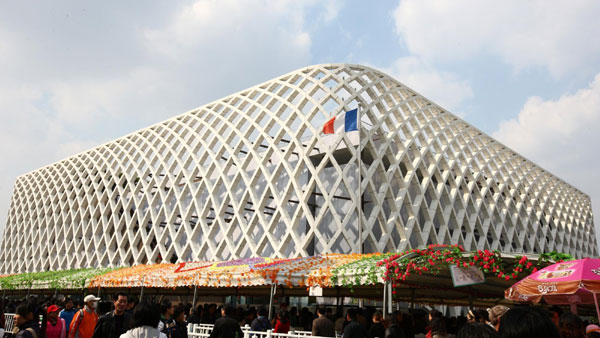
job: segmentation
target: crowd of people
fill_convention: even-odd
[[[334,315],[332,308],[318,307],[311,311],[306,306],[299,310],[284,303],[280,305],[273,318],[268,318],[268,310],[263,307],[233,307],[226,305],[206,304],[195,307],[190,304],[174,304],[168,299],[138,302],[137,297],[117,292],[109,302],[89,294],[78,303],[69,298],[58,300],[50,298],[40,301],[33,297],[19,303],[13,301],[0,308],[5,313],[14,313],[15,330],[8,335],[22,338],[188,338],[187,324],[214,324],[209,338],[242,338],[244,334],[241,328],[247,326],[253,331],[271,331],[275,333],[287,333],[292,330],[312,331],[312,336],[352,338],[498,338],[542,337],[547,338],[600,338],[600,327],[587,323],[571,312],[563,312],[560,307],[554,306],[547,310],[539,306],[516,306],[511,309],[501,305],[488,309],[476,309],[468,311],[467,316],[447,317],[435,309],[428,312],[421,310],[407,312],[396,311],[385,317],[373,307],[347,309],[344,315],[339,307]]]

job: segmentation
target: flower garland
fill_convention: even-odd
[[[331,283],[334,285],[338,285],[346,287],[368,284],[374,284],[380,281],[382,274],[382,270],[377,263],[384,259],[389,257],[394,254],[388,253],[375,253],[373,254],[366,254],[354,256],[357,259],[332,269],[331,274]]]
[[[414,249],[399,253],[347,254],[330,254],[286,259],[258,258],[244,259],[226,262],[193,262],[174,264],[165,263],[145,265],[116,269],[79,269],[18,274],[0,277],[0,288],[5,289],[29,289],[103,287],[159,287],[166,288],[190,286],[194,285],[208,287],[235,287],[272,284],[303,287],[318,286],[324,287],[341,286],[351,288],[361,285],[370,285],[389,280],[394,288],[409,283],[411,274],[437,274],[443,269],[453,266],[465,267],[476,266],[489,275],[507,280],[516,279],[522,274],[534,272],[550,263],[573,259],[570,255],[553,252],[540,255],[537,261],[531,261],[525,256],[518,256],[514,259],[504,261],[498,251],[481,250],[467,254],[460,245],[431,245],[424,249]]]
[[[381,260],[376,265],[385,268],[384,281],[391,281],[393,289],[397,287],[412,274],[419,274],[428,273],[436,275],[443,269],[453,265],[459,267],[477,266],[485,273],[507,281],[517,279],[519,275],[532,273],[554,262],[559,262],[572,259],[571,255],[554,252],[540,255],[536,262],[532,262],[525,256],[516,256],[515,262],[510,264],[504,262],[499,251],[480,250],[466,254],[461,245],[431,245],[424,249],[416,249],[408,250],[402,253],[392,255]]]
[[[27,273],[11,275],[0,278],[0,288],[9,290],[26,289],[32,288],[35,289],[60,289],[71,288],[76,289],[85,287],[87,282],[96,276],[104,274],[114,270],[113,268],[86,268],[82,269],[76,269],[57,271],[48,271],[31,273]]]

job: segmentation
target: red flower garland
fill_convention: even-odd
[[[565,257],[569,259],[568,255],[553,253],[544,255],[540,255],[540,259],[535,263],[531,262],[526,256],[516,256],[518,262],[506,268],[499,251],[480,250],[466,255],[463,247],[459,245],[447,245],[439,244],[429,246],[425,249],[414,249],[390,256],[377,263],[377,266],[385,266],[384,280],[393,282],[391,287],[395,288],[413,273],[421,274],[426,273],[438,274],[441,268],[452,265],[465,268],[472,266],[480,267],[485,273],[492,273],[495,277],[509,280],[518,278],[520,274],[536,272],[539,268],[549,265],[553,260],[561,263]],[[410,257],[402,257],[412,253]]]

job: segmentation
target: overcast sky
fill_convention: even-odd
[[[4,228],[15,178],[19,175],[295,69],[317,63],[359,63],[380,69],[452,112],[591,196],[595,215],[600,215],[600,38],[600,1],[458,1],[324,1],[275,0],[271,1],[202,0],[198,1],[58,1],[44,2],[2,1],[0,10],[0,229]]]

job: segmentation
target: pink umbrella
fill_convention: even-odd
[[[532,302],[537,303],[543,298],[548,304],[595,304],[599,320],[600,322],[600,310],[598,306],[597,293],[600,293],[600,259],[583,258],[583,259],[563,262],[554,264],[535,272],[516,283],[505,291],[505,298],[510,300],[524,302]]]

